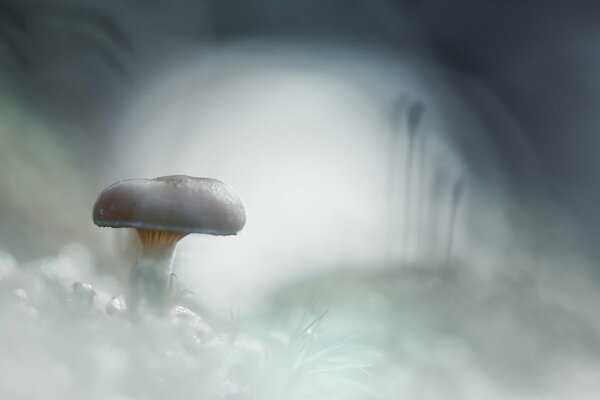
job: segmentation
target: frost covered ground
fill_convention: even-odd
[[[554,271],[496,274],[493,278],[478,276],[458,267],[406,269],[385,272],[320,276],[281,291],[272,303],[270,311],[258,317],[247,318],[232,311],[230,316],[203,318],[191,296],[185,297],[165,315],[132,319],[124,307],[124,296],[115,280],[95,274],[96,259],[80,244],[70,244],[53,256],[20,265],[7,253],[0,254],[0,348],[0,396],[7,399],[330,399],[571,399],[576,400],[595,399],[600,391],[600,320],[597,315],[600,294],[594,282],[578,274]]]
[[[95,275],[93,258],[82,245],[73,244],[66,247],[56,256],[19,266],[9,254],[2,253],[0,259],[0,317],[3,322],[0,328],[0,346],[3,350],[0,365],[0,397],[8,399],[197,399],[266,399],[335,398],[365,398],[367,387],[363,382],[374,355],[362,339],[353,335],[331,335],[325,331],[326,311],[316,315],[311,309],[269,316],[269,321],[245,321],[233,312],[229,320],[215,321],[214,328],[198,314],[183,305],[174,304],[166,315],[133,318],[127,313],[123,296],[118,293],[115,282]]]

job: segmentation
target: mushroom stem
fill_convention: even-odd
[[[136,263],[130,273],[130,300],[133,310],[138,310],[147,306],[161,310],[167,304],[168,296],[171,280],[173,260],[179,240],[186,234],[153,230],[137,229],[142,245],[141,252]]]

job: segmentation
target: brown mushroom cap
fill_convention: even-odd
[[[183,175],[176,175],[149,179],[129,179],[120,181],[106,188],[99,196],[95,204],[93,212],[94,223],[99,226],[116,228],[129,227],[183,233],[202,233],[216,235],[235,235],[244,227],[246,219],[244,206],[238,194],[228,185],[216,179],[191,177]]]

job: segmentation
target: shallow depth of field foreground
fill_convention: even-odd
[[[65,2],[61,1],[17,2],[0,0],[0,399],[97,400],[228,399],[279,400],[591,400],[600,397],[600,253],[597,248],[600,220],[598,117],[598,56],[589,49],[600,44],[596,8],[576,4],[567,11],[557,4],[535,7],[511,2],[485,6],[466,0],[451,9],[441,0],[415,6],[403,1],[340,2],[252,1]]]

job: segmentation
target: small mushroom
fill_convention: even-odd
[[[235,235],[244,227],[246,219],[244,206],[239,196],[230,186],[216,179],[177,175],[148,179],[130,179],[120,181],[110,186],[99,195],[93,210],[93,219],[95,224],[102,227],[125,228],[136,228],[142,244],[142,250],[130,274],[131,308],[138,309],[145,305],[163,309],[167,302],[167,298],[171,283],[173,259],[178,242],[189,233],[199,233],[217,235]]]

